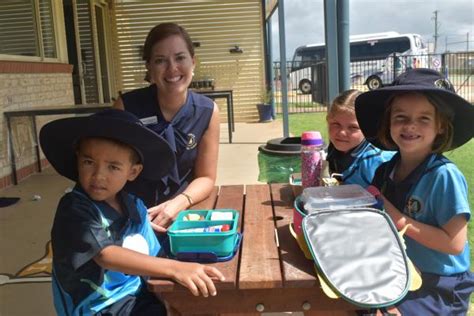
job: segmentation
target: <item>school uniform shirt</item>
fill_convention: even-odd
[[[159,181],[151,181],[139,178],[127,186],[126,190],[140,197],[148,207],[154,206],[172,198],[179,193],[183,191],[194,178],[194,167],[198,152],[197,148],[209,124],[213,112],[214,102],[210,98],[188,90],[186,102],[170,122],[166,121],[160,109],[157,99],[157,88],[155,84],[150,86],[125,93],[121,96],[125,109],[138,117],[144,125],[154,131],[167,140],[176,155],[176,164],[169,173]]]
[[[345,184],[357,184],[365,188],[369,186],[371,183],[376,170],[382,163],[390,160],[396,152],[392,151],[384,151],[376,147],[364,139],[361,143],[350,151],[346,153],[339,151],[330,143],[328,147],[328,151],[327,160],[329,164],[330,173],[337,173],[342,174],[342,182]]]
[[[59,203],[55,217],[52,230],[53,266],[53,290],[54,304],[58,315],[90,315],[98,312],[116,303],[121,304],[127,296],[137,296],[143,286],[141,277],[104,269],[92,259],[105,248],[112,245],[120,246],[153,256],[157,255],[160,249],[160,245],[147,218],[147,209],[141,200],[123,191],[119,193],[124,212],[123,216],[105,202],[92,201],[77,184],[73,191],[63,196]]]
[[[401,182],[395,183],[393,179],[394,168],[400,160],[400,154],[396,154],[392,160],[381,165],[376,172],[373,183],[395,207],[406,215],[420,222],[437,227],[441,227],[450,221],[454,216],[463,215],[468,222],[470,218],[470,210],[467,198],[468,194],[466,180],[458,168],[449,160],[442,155],[432,154]],[[467,241],[461,254],[457,255],[446,254],[426,247],[405,235],[407,255],[422,272],[447,276],[468,271],[470,266],[469,245]]]

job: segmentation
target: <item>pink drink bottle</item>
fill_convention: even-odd
[[[323,149],[323,140],[319,131],[308,131],[302,133],[301,140],[301,162],[302,184],[303,188],[318,186],[320,185],[322,164],[321,150]]]

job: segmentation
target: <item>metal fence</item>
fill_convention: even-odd
[[[434,69],[446,75],[453,85],[457,93],[470,102],[474,104],[474,51],[467,52],[421,55],[405,55],[393,54],[384,59],[366,59],[351,62],[350,71],[351,88],[363,91],[373,90],[390,84],[396,76],[410,68],[427,68]],[[327,92],[327,75],[325,62],[306,63],[299,66],[299,70],[293,71],[292,62],[288,61],[286,65],[288,77],[288,109],[290,113],[296,113],[326,111],[329,103]],[[280,62],[275,62],[273,66],[274,81],[273,86],[273,93],[277,114],[282,112],[282,103],[280,67]]]

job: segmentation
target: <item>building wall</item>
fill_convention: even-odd
[[[65,64],[35,63],[23,62],[12,62],[0,61],[0,183],[0,189],[12,184],[12,172],[7,124],[4,115],[4,111],[13,111],[53,106],[70,105],[74,104],[72,81],[72,66]],[[14,151],[19,181],[36,171],[35,140],[33,133],[31,117],[18,117],[11,120]],[[52,116],[37,117],[36,123],[38,132],[44,123],[58,117]]]
[[[262,9],[260,0],[197,1],[136,1],[116,1],[113,7],[113,14],[115,21],[115,50],[116,87],[123,92],[143,86],[147,84],[143,79],[145,75],[145,68],[144,63],[141,59],[141,50],[149,30],[154,26],[163,22],[174,22],[179,24],[187,30],[193,42],[199,42],[199,47],[195,48],[197,63],[194,76],[195,80],[214,79],[215,90],[233,90],[235,121],[255,121],[259,118],[255,105],[261,101],[264,88],[264,62]],[[227,115],[226,111],[225,100],[217,100],[220,109],[222,123],[226,120]],[[242,49],[244,53],[232,53],[228,51],[237,45]]]

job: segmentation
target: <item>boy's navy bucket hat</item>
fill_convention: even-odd
[[[452,144],[450,150],[458,147],[469,141],[474,135],[474,106],[466,100],[456,94],[452,84],[442,75],[439,72],[429,69],[418,68],[409,70],[397,77],[393,82],[391,86],[363,93],[356,98],[355,105],[356,114],[359,125],[363,133],[367,140],[379,148],[386,149],[376,138],[386,108],[393,95],[408,92],[418,92],[423,94],[441,111],[448,114],[453,124],[454,132]]]
[[[166,174],[175,163],[175,155],[166,141],[159,135],[145,127],[137,117],[128,112],[115,109],[107,109],[89,116],[65,118],[47,123],[40,131],[40,141],[41,147],[47,159],[58,173],[74,181],[78,179],[76,154],[77,144],[80,139],[86,137],[100,137],[118,141],[133,147],[140,156],[143,167],[140,177],[156,181]]]

